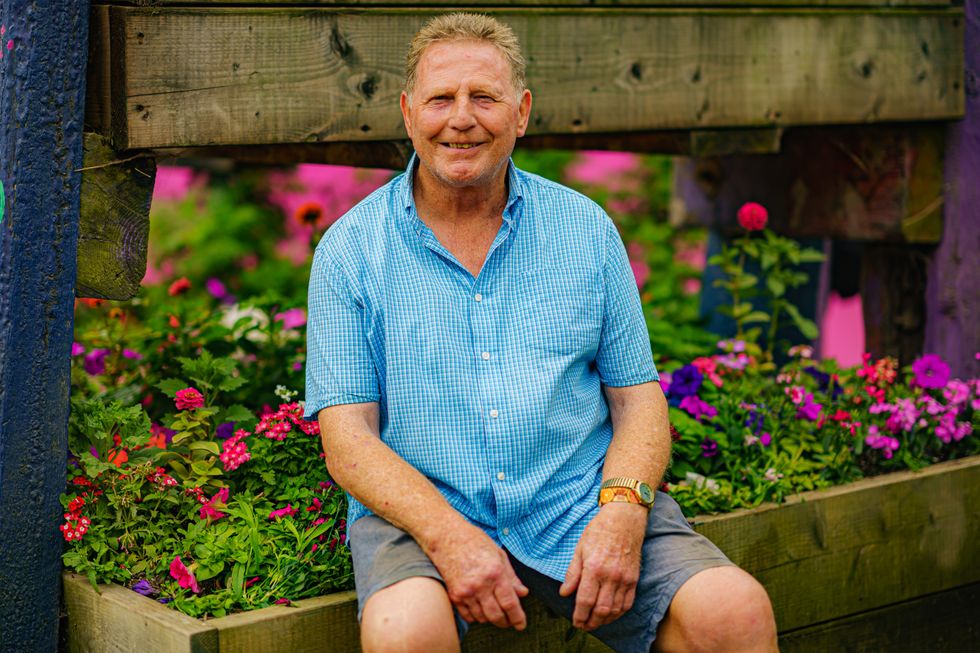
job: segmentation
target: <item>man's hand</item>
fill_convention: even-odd
[[[576,548],[564,582],[559,591],[562,596],[569,596],[577,591],[575,608],[572,621],[575,627],[588,631],[612,622],[632,607],[640,571],[642,549],[649,510],[642,505],[616,502],[604,505],[586,528]]]
[[[449,598],[462,617],[468,622],[488,622],[502,628],[512,627],[519,631],[524,630],[527,620],[519,599],[528,595],[528,590],[518,578],[511,565],[505,552],[477,527],[468,524],[463,528],[451,530],[451,534],[442,540],[436,548],[427,552],[446,583]]]

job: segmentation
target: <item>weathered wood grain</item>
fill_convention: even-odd
[[[529,134],[588,133],[732,127],[771,128],[797,124],[856,123],[954,118],[962,114],[962,10],[875,11],[567,9],[494,10],[517,31],[526,51],[530,84],[535,97]],[[403,85],[403,53],[412,35],[433,12],[424,10],[303,8],[114,8],[110,10],[113,110],[114,144],[123,148],[403,139],[404,132],[396,101]]]
[[[963,587],[900,603],[852,617],[810,627],[782,635],[779,641],[781,653],[878,653],[894,651],[941,653],[960,653],[980,650],[980,586],[972,584]]]
[[[111,97],[110,92],[111,60],[109,40],[109,8],[105,6],[94,6],[90,8],[89,21],[91,37],[88,44],[89,50],[86,78],[85,130],[105,134],[111,134]]]
[[[147,157],[131,158],[112,149],[105,138],[93,133],[85,133],[77,261],[76,296],[121,300],[129,299],[136,295],[145,274],[149,229],[149,210],[155,179],[155,160]]]
[[[87,579],[76,574],[66,573],[62,575],[65,605],[68,615],[69,653],[131,653],[136,650],[145,653],[218,653],[218,631],[206,623],[165,607],[156,602],[129,589],[116,585],[100,585],[101,594],[96,594]]]
[[[695,528],[717,544],[735,562],[758,578],[770,593],[780,630],[790,630],[863,612],[980,580],[980,474],[980,456],[936,465],[922,471],[893,474],[790,499],[787,504],[695,520]]]

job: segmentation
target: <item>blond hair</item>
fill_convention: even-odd
[[[462,40],[472,40],[487,43],[497,48],[509,63],[511,71],[511,81],[516,91],[521,92],[526,88],[525,61],[520,49],[520,44],[512,28],[488,15],[458,12],[435,17],[425,24],[413,38],[406,59],[406,79],[405,90],[410,96],[417,78],[417,70],[423,54],[427,47],[438,42],[448,42]]]

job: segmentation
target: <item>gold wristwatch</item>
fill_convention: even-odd
[[[609,479],[602,483],[598,500],[599,506],[612,502],[629,502],[643,505],[649,509],[653,506],[655,495],[654,491],[646,482],[626,477],[616,477]]]

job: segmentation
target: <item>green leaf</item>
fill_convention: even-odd
[[[167,395],[172,398],[176,396],[177,391],[187,388],[188,384],[182,380],[171,378],[165,379],[158,382],[155,386]]]
[[[241,422],[255,419],[254,413],[246,407],[239,404],[233,404],[225,409],[218,421],[221,422]]]
[[[205,451],[217,455],[221,455],[221,450],[217,442],[211,441],[196,441],[189,444],[189,449],[193,451]]]
[[[782,282],[771,276],[766,278],[766,283],[770,293],[776,297],[782,297],[785,293],[786,288]]]
[[[802,316],[794,304],[787,303],[784,308],[804,337],[811,340],[816,338],[819,334],[818,328],[814,322]]]
[[[805,249],[800,252],[799,257],[800,262],[821,262],[825,260],[826,256],[820,251],[812,249]]]
[[[766,313],[762,311],[753,311],[743,318],[743,323],[764,322],[770,322],[770,316]]]
[[[219,390],[228,392],[236,390],[247,383],[247,378],[240,376],[235,376],[224,379],[218,386]]]

